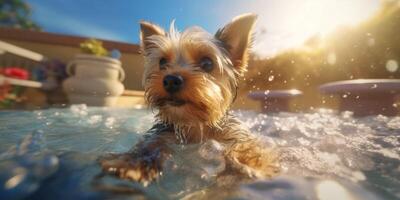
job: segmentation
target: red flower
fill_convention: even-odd
[[[25,80],[29,78],[29,72],[26,70],[21,68],[15,67],[8,67],[10,68],[5,68],[2,72],[5,76],[13,78],[21,79]]]

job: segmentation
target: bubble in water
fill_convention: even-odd
[[[392,72],[392,73],[397,71],[399,67],[398,62],[395,60],[388,60],[386,64],[386,69],[387,71]]]
[[[116,120],[114,117],[108,117],[105,122],[105,126],[108,128],[112,129],[115,124]]]
[[[96,124],[102,121],[102,116],[100,115],[93,115],[89,117],[88,122],[88,123],[94,125],[92,124]]]
[[[321,161],[326,163],[327,165],[332,166],[337,165],[335,164],[340,163],[340,159],[338,155],[337,154],[333,154],[325,152],[317,152],[316,155]]]
[[[71,105],[70,109],[72,113],[77,115],[86,116],[88,113],[88,109],[86,105],[87,104],[80,104],[76,105]]]

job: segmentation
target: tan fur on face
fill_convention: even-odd
[[[145,22],[141,24],[142,32],[142,47],[145,57],[145,72],[143,78],[143,83],[145,88],[146,98],[151,107],[158,109],[158,118],[162,121],[171,124],[182,126],[204,125],[218,127],[218,123],[226,113],[234,98],[236,91],[238,77],[245,70],[247,61],[247,49],[250,43],[250,31],[253,25],[255,18],[249,15],[232,22],[218,32],[215,37],[198,27],[192,27],[179,34],[171,24],[169,33],[164,32],[161,27]],[[167,93],[163,87],[163,80],[166,75],[180,75],[184,80],[184,86],[178,93],[171,95]],[[201,69],[199,65],[200,59],[207,57],[213,60],[214,68],[211,72],[206,72]],[[186,103],[180,106],[174,106],[164,102],[172,98],[185,101]],[[159,62],[161,58],[167,59],[168,63],[164,69],[160,69]],[[244,23],[250,23],[247,27]],[[242,30],[235,30],[240,27]]]
[[[210,126],[217,126],[218,122],[223,116],[230,105],[233,97],[229,88],[225,86],[230,84],[217,81],[214,77],[209,77],[203,73],[179,69],[181,70],[168,70],[165,72],[156,72],[150,75],[149,84],[146,84],[146,99],[150,105],[159,109],[158,117],[165,122],[177,125],[186,125],[190,126],[202,124]],[[162,80],[165,74],[179,74],[185,80],[185,84],[183,90],[175,95],[174,98],[185,100],[187,104],[177,107],[168,105],[162,105],[163,102],[159,102],[164,98],[168,98],[169,95],[167,94],[162,86]]]

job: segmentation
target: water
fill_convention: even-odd
[[[76,105],[69,108],[28,111],[0,111],[0,199],[105,199],[109,198],[128,199],[136,198],[161,199],[280,199],[284,200],[289,199],[400,199],[400,117],[373,116],[362,118],[353,118],[351,112],[337,113],[330,110],[319,110],[313,113],[285,113],[266,115],[248,111],[238,111],[234,112],[250,129],[278,151],[282,170],[281,175],[270,180],[259,180],[251,182],[237,182],[235,177],[226,177],[222,180],[217,179],[217,174],[225,169],[222,146],[213,140],[200,145],[176,146],[176,153],[164,166],[165,170],[161,179],[147,187],[134,183],[109,177],[98,177],[100,169],[95,159],[109,152],[125,152],[141,139],[146,130],[150,128],[154,120],[152,112],[139,109],[123,109],[89,108],[83,105]]]

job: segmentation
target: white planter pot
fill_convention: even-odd
[[[119,60],[107,57],[80,54],[76,56],[67,66],[67,73],[71,76],[63,82],[63,88],[66,93],[71,104],[86,104],[90,106],[113,106],[119,96],[123,93],[124,89],[122,82],[125,77],[125,75]]]

